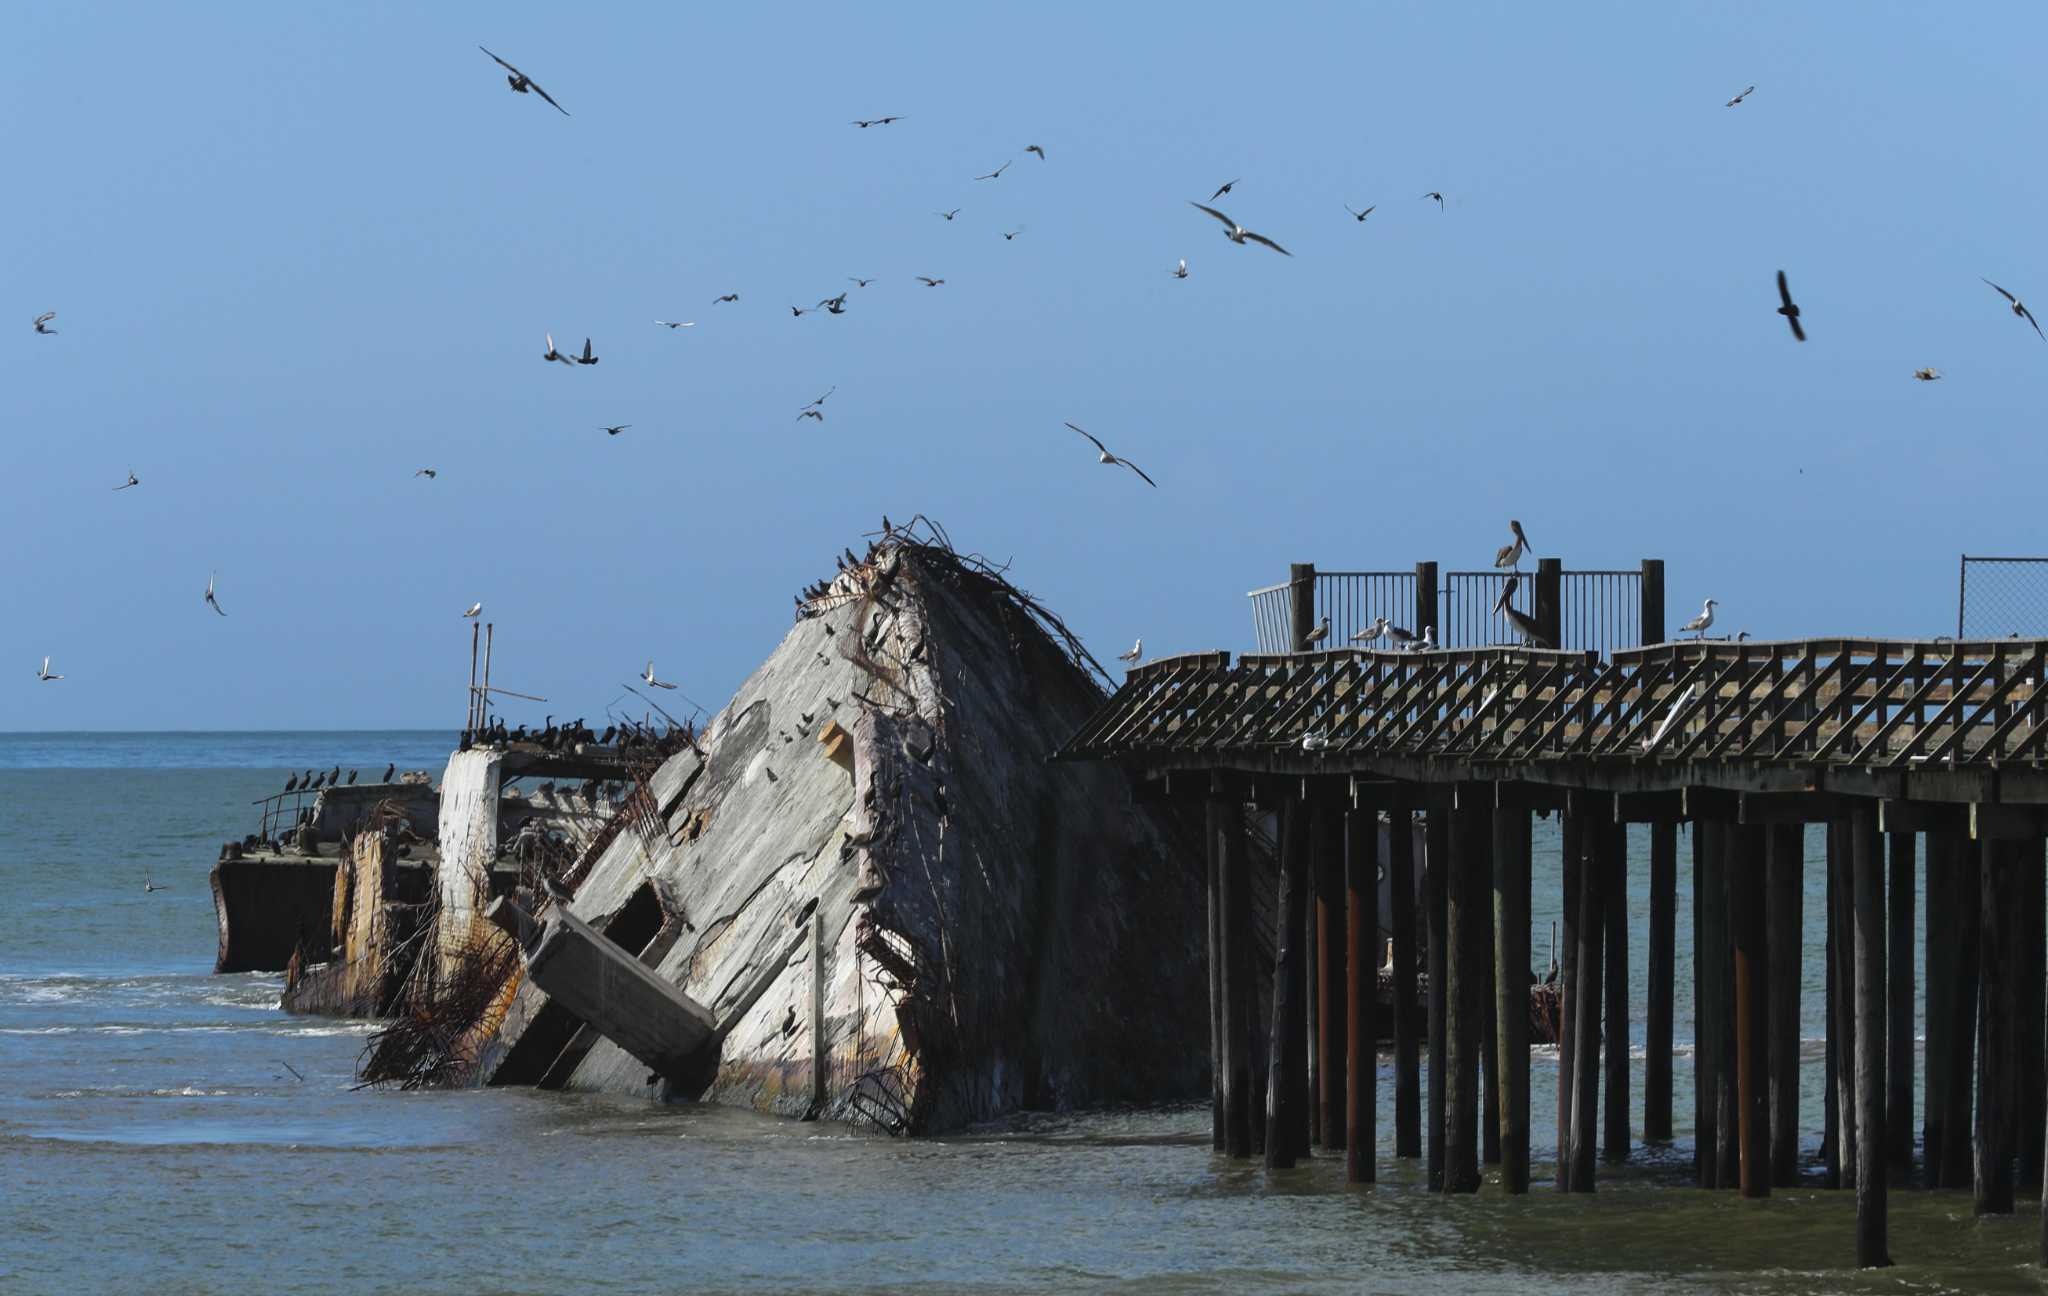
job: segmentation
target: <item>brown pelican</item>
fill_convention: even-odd
[[[1497,551],[1495,565],[1497,569],[1512,569],[1518,571],[1520,558],[1528,551],[1530,547],[1519,521],[1511,520],[1510,525],[1514,538],[1511,544],[1503,546]]]
[[[518,69],[479,44],[479,49],[483,51],[509,73],[507,80],[513,92],[526,93],[530,91],[537,94],[564,115],[570,115],[548,93]]]

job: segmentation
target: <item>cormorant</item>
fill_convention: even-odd
[[[289,777],[284,789],[285,792],[295,791],[298,786],[298,778],[295,774]]]
[[[395,761],[388,765],[383,777],[383,782],[387,784],[391,782],[395,773]]]
[[[349,785],[353,785],[356,783],[359,771],[356,769],[350,769],[346,782]]]

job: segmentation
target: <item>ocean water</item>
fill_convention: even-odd
[[[1639,1150],[1589,1197],[1549,1192],[1556,1071],[1549,1050],[1536,1055],[1532,1101],[1537,1192],[1447,1200],[1425,1192],[1418,1167],[1382,1152],[1377,1186],[1347,1189],[1337,1157],[1276,1176],[1211,1154],[1206,1106],[1035,1117],[967,1136],[910,1143],[725,1110],[514,1090],[416,1094],[355,1090],[353,1069],[371,1024],[288,1017],[276,1009],[279,977],[209,975],[216,934],[206,875],[221,842],[253,827],[251,803],[306,766],[441,768],[454,736],[443,733],[0,735],[0,1292],[1125,1291],[1640,1292],[2039,1291],[2037,1214],[1974,1220],[1968,1193],[1893,1191],[1891,1270],[1852,1271],[1852,1195],[1808,1186],[1755,1203],[1691,1188],[1688,897],[1681,854],[1676,1146]],[[1812,1153],[1820,1127],[1820,869],[1809,868],[1805,1124]],[[1635,859],[1631,879],[1635,1110],[1640,1119],[1645,864]],[[1534,950],[1542,963],[1557,905],[1555,828],[1538,822]],[[1380,1131],[1391,1140],[1391,1080],[1382,1058]]]

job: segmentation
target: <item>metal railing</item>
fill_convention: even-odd
[[[1640,569],[1565,571],[1560,574],[1560,648],[1596,651],[1604,658],[1621,649],[1637,647],[1646,642],[1643,633],[1644,572]],[[1657,639],[1664,637],[1660,626]]]
[[[1957,638],[2034,637],[2048,635],[2048,557],[1995,557],[1962,555],[1960,559]]]

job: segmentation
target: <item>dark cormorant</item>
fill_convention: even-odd
[[[284,789],[285,792],[290,792],[295,790],[298,786],[298,778],[295,774],[289,777]]]
[[[353,785],[356,783],[359,771],[356,769],[351,769],[346,780],[347,785]]]
[[[395,773],[395,762],[391,762],[387,767],[382,780],[385,783],[390,783]]]

